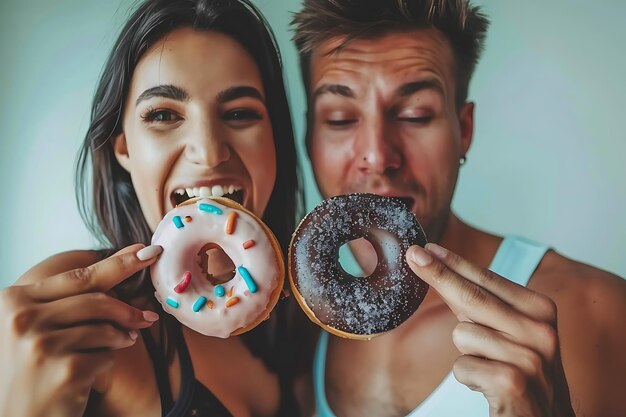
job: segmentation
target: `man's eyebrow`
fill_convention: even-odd
[[[186,90],[180,87],[167,84],[169,85],[160,85],[146,89],[145,91],[140,94],[136,101],[136,106],[142,101],[147,100],[154,97],[160,97],[169,98],[178,101],[186,101],[189,99],[189,95]]]
[[[314,102],[320,95],[326,94],[332,94],[342,96],[348,98],[356,98],[356,95],[353,90],[349,87],[345,85],[339,84],[324,84],[315,89],[312,96]]]
[[[440,82],[434,79],[428,79],[424,80],[415,81],[404,84],[397,88],[396,93],[398,96],[403,97],[407,96],[422,90],[431,89],[436,91],[443,95],[444,93],[443,87]]]
[[[245,97],[249,97],[264,102],[264,99],[262,95],[259,90],[254,87],[250,86],[234,86],[220,92],[217,96],[217,101],[221,103],[225,103],[239,98]]]

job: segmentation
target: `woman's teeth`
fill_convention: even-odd
[[[176,206],[192,198],[199,197],[221,197],[228,198],[240,204],[243,204],[244,197],[243,192],[243,187],[236,185],[217,185],[210,187],[206,186],[200,187],[180,188],[175,190],[172,197],[174,206]]]
[[[227,194],[232,194],[243,189],[241,186],[233,185],[216,185],[208,188],[208,186],[179,189],[175,190],[175,194],[178,196],[181,196],[189,198],[200,197],[222,197]]]

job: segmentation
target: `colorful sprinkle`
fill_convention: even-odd
[[[234,231],[236,226],[237,213],[233,211],[229,214],[226,225],[225,229],[225,233],[229,235],[233,234]]]
[[[214,305],[214,302],[212,300],[208,300],[207,302],[207,306],[209,309],[213,309]]]
[[[215,286],[215,292],[216,296],[221,297],[223,297],[225,294],[225,290],[223,286],[219,285]]]
[[[187,271],[184,274],[181,282],[175,286],[174,291],[177,293],[181,293],[186,290],[187,286],[188,287],[192,277],[191,272]]]
[[[225,304],[227,308],[231,307],[239,303],[240,299],[238,297],[234,297],[229,299],[228,299],[226,303]]]
[[[207,298],[203,296],[200,296],[194,303],[192,307],[192,308],[194,312],[198,312],[207,302]]]
[[[178,308],[179,306],[179,302],[173,299],[168,297],[166,300],[166,303],[170,306],[174,308]]]
[[[185,216],[184,219],[185,222],[190,222],[192,221],[192,217],[190,216]]]
[[[200,205],[199,203],[199,210],[209,213],[220,215],[224,212],[219,208],[213,205],[205,203],[201,203]]]
[[[243,247],[244,249],[248,249],[254,246],[255,245],[255,241],[253,240],[249,240],[243,243]]]
[[[235,287],[230,287],[228,291],[227,295],[229,298],[232,297],[233,293],[233,288]]]
[[[243,279],[251,293],[256,293],[258,289],[256,284],[254,280],[247,269],[243,266],[239,266],[238,269],[239,274],[241,275]]]
[[[173,219],[172,219],[176,227],[179,229],[184,227],[184,225],[182,221],[180,216],[174,216]]]

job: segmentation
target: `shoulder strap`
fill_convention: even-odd
[[[335,417],[335,416],[328,403],[325,391],[325,376],[326,356],[328,343],[329,333],[322,330],[319,337],[315,352],[313,364],[313,377],[315,402],[317,414],[318,417]]]
[[[149,329],[141,329],[143,339],[153,364],[157,381],[161,403],[162,416],[173,417],[181,415],[188,408],[191,403],[193,398],[195,375],[187,347],[183,336],[182,329],[180,325],[171,326],[171,340],[175,344],[180,364],[181,380],[180,391],[178,400],[174,402],[172,397],[168,369],[168,361],[162,349],[158,347],[151,334]]]
[[[164,412],[172,407],[173,403],[171,392],[171,387],[169,381],[168,369],[166,357],[160,348],[158,348],[152,336],[149,328],[145,329],[141,329],[142,338],[147,350],[152,363],[155,374],[157,385],[159,392],[162,412]]]
[[[492,271],[520,285],[526,286],[532,275],[550,247],[519,236],[506,236],[500,245],[489,268]]]

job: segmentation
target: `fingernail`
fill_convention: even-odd
[[[129,333],[130,338],[134,341],[135,340],[136,340],[138,336],[138,332],[135,330],[130,330]]]
[[[428,243],[426,246],[427,250],[438,258],[442,259],[446,257],[448,253],[447,249],[444,248],[434,243]]]
[[[159,319],[159,315],[158,314],[151,311],[143,311],[143,316],[146,321],[153,322],[157,321]]]
[[[137,258],[142,261],[145,261],[151,259],[155,257],[161,253],[163,249],[161,246],[157,245],[151,245],[146,247],[145,247],[140,250],[136,253]]]
[[[425,266],[429,265],[432,261],[432,257],[422,248],[418,246],[414,246],[409,249],[408,255],[410,259],[419,266]]]

